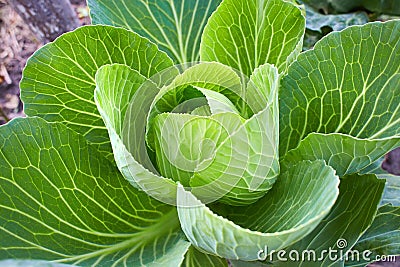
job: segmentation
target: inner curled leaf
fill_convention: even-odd
[[[121,104],[121,98],[110,105],[128,105],[120,133],[114,133],[115,138],[111,138],[114,149],[126,149],[116,161],[122,171],[133,184],[160,200],[166,192],[160,189],[168,184],[169,204],[176,198],[176,185],[178,181],[193,192],[198,198],[207,203],[219,200],[234,205],[245,205],[257,201],[271,188],[279,172],[278,157],[277,118],[276,90],[278,83],[278,70],[270,65],[262,66],[250,79],[228,67],[219,63],[210,62],[196,64],[179,72],[179,67],[173,67],[158,74],[138,86],[132,98]],[[105,66],[98,74],[96,97],[100,111],[105,118],[113,114],[101,106],[113,99],[105,101],[103,92],[110,83],[104,84],[101,79],[110,72],[118,72],[125,67]],[[145,172],[142,177],[149,182],[144,184],[139,174]],[[121,91],[127,90],[122,83]],[[263,77],[263,83],[256,78]]]

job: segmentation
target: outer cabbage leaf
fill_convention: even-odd
[[[14,119],[10,124],[0,127],[0,166],[0,191],[1,195],[0,206],[0,259],[36,259],[75,264],[82,266],[155,266],[166,265],[177,266],[182,263],[186,252],[190,245],[179,228],[177,213],[175,207],[158,202],[131,186],[119,173],[116,167],[82,137],[60,123],[49,123],[40,118]]]
[[[297,266],[317,267],[322,266],[343,266],[343,261],[339,258],[350,250],[372,223],[384,188],[384,180],[377,179],[375,175],[363,175],[361,176],[354,174],[341,179],[339,189],[339,196],[334,205],[331,211],[313,231],[307,236],[298,242],[286,248],[285,251],[297,250],[301,256],[304,251],[314,251],[315,255],[313,253],[304,255],[310,256],[310,260],[305,259],[303,262],[293,261],[277,261],[273,263],[279,266],[286,266],[284,267]],[[330,258],[328,253],[322,253],[323,249],[327,252],[330,248],[338,251]],[[314,255],[319,261],[313,260]],[[332,258],[336,255],[336,259]]]
[[[244,207],[224,207],[219,209],[227,218],[219,216],[202,203],[192,194],[180,186],[178,190],[178,212],[181,226],[187,237],[193,245],[206,252],[230,259],[239,259],[247,261],[253,261],[259,258],[258,252],[267,246],[271,249],[281,249],[303,238],[318,225],[321,220],[328,214],[338,195],[338,188],[339,178],[334,174],[334,170],[327,166],[321,161],[312,162],[304,161],[290,168],[288,172],[281,175],[274,186],[265,197],[254,204]]]
[[[255,68],[266,63],[275,64],[281,73],[286,69],[288,62],[288,57],[295,58],[292,52],[296,49],[296,56],[301,50],[302,37],[305,29],[305,19],[299,7],[289,2],[278,0],[256,0],[252,1],[242,0],[224,0],[216,11],[210,18],[204,30],[200,48],[202,61],[217,61],[237,69],[245,75],[250,76]]]
[[[199,61],[199,49],[201,37],[204,28],[210,15],[220,4],[221,0],[191,0],[187,1],[177,0],[121,0],[117,1],[103,0],[88,0],[92,23],[119,26],[133,31],[143,36],[156,43],[162,51],[164,51],[177,63],[182,63]]]
[[[298,57],[297,61],[290,66],[287,75],[283,77],[279,94],[280,100],[280,155],[284,155],[290,150],[296,148],[296,155],[312,155],[311,158],[322,158],[318,155],[320,147],[324,147],[323,158],[327,160],[337,154],[346,154],[352,165],[352,172],[356,172],[364,168],[366,163],[371,163],[398,145],[400,113],[398,104],[400,100],[400,67],[397,63],[400,59],[400,21],[396,20],[384,23],[376,22],[361,26],[350,27],[340,32],[334,32],[319,41],[313,50],[305,52]],[[336,160],[331,162],[340,164],[331,166],[338,169],[340,173],[349,173],[347,168]],[[361,153],[369,152],[370,160],[357,162]],[[357,150],[345,152],[350,149],[342,147],[345,143]],[[323,134],[342,133],[328,136],[313,134],[313,132]]]
[[[400,77],[400,67],[397,63],[400,58],[400,20],[396,20],[383,23],[379,22],[371,23],[361,26],[352,26],[340,32],[335,32],[330,34],[317,43],[314,49],[301,54],[295,63],[291,65],[286,76],[282,79],[280,92],[281,136],[281,154],[285,154],[289,150],[296,147],[303,138],[312,132],[327,133],[342,133],[361,138],[375,139],[396,136],[400,131],[396,124],[400,116],[398,105],[400,94],[396,93],[399,87]]]
[[[158,50],[156,45],[134,33],[123,29],[107,26],[84,26],[72,32],[63,35],[52,43],[46,45],[37,51],[28,61],[23,73],[23,77],[20,85],[21,89],[21,97],[24,102],[25,112],[28,116],[39,116],[48,121],[55,121],[62,122],[74,130],[83,135],[92,143],[98,145],[100,150],[104,152],[108,157],[112,158],[109,138],[102,119],[94,103],[95,75],[98,69],[105,64],[118,63],[124,64],[139,71],[144,77],[150,77],[173,64],[166,54]]]
[[[370,260],[364,259],[361,256],[360,259],[350,259],[345,262],[346,266],[363,266],[375,260],[377,256],[400,255],[400,250],[399,246],[400,242],[400,207],[395,207],[391,205],[384,205],[378,209],[378,212],[372,224],[368,229],[361,237],[352,249],[362,252],[363,251],[372,251],[368,256]]]
[[[362,172],[364,169],[378,160],[389,151],[396,147],[400,144],[400,138],[372,139],[374,140],[361,139],[344,134],[337,133],[329,134],[311,133],[301,141],[298,147],[289,151],[285,156],[285,160],[281,163],[290,165],[291,163],[303,160],[310,160],[323,159],[336,170],[336,173],[340,176]]]

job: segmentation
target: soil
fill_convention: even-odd
[[[5,123],[13,118],[24,116],[23,109],[23,105],[19,97],[19,85],[22,75],[22,71],[28,58],[39,48],[43,45],[13,9],[7,4],[5,0],[0,0],[0,125]],[[85,0],[73,0],[71,2],[79,20],[82,25],[90,23]]]

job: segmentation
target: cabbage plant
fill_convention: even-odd
[[[331,33],[316,44],[313,50],[301,53],[305,24],[305,10],[293,1],[273,0],[148,0],[88,0],[93,25],[79,28],[42,47],[27,62],[21,83],[21,93],[27,118],[15,119],[0,128],[0,259],[9,259],[2,264],[63,266],[67,264],[82,266],[257,266],[270,264],[278,266],[362,266],[382,255],[399,255],[400,230],[399,183],[398,177],[386,175],[384,180],[378,162],[389,151],[400,146],[400,21],[376,22]],[[273,251],[311,251],[315,252],[319,259],[301,260],[274,255]],[[345,258],[346,252],[367,251],[369,258]],[[338,251],[335,257],[325,252],[331,249]]]

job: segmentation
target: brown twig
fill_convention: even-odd
[[[2,63],[0,66],[0,77],[2,77],[3,78],[5,83],[9,85],[13,83],[12,82],[11,77],[10,77],[6,68]]]

